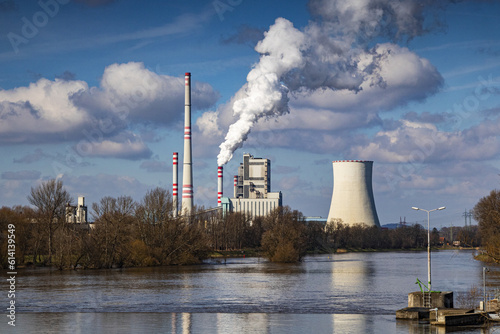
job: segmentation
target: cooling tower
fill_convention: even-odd
[[[333,169],[334,185],[330,209],[327,221],[329,224],[332,220],[341,219],[343,223],[348,225],[363,224],[370,226],[380,226],[379,220],[377,214],[373,195],[372,182],[372,175],[373,161],[343,160],[345,161],[333,161]]]
[[[191,126],[191,73],[185,73],[185,116],[184,139],[183,175],[182,205],[182,214],[189,216],[191,215],[193,207],[193,183],[192,160]]]

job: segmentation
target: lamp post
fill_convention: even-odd
[[[485,285],[486,277],[486,272],[489,272],[489,269],[485,267],[483,267],[483,309],[481,310],[486,311],[486,283]]]
[[[441,207],[436,209],[428,210],[423,209],[415,207],[412,207],[412,209],[427,212],[428,229],[428,245],[427,249],[428,255],[428,290],[430,293],[431,289],[431,264],[430,245],[430,212],[436,211],[439,210],[443,210],[447,207]]]

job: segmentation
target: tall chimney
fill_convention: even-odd
[[[185,113],[184,136],[184,146],[183,169],[183,179],[182,202],[182,215],[191,216],[193,205],[193,184],[192,161],[191,125],[191,73],[185,73]]]
[[[238,183],[238,175],[234,175],[234,198],[237,198],[237,193],[238,187],[237,189]]]
[[[173,184],[172,182],[173,188],[172,194],[173,198],[173,216],[177,218],[178,212],[178,152],[174,152],[173,155]]]
[[[223,195],[223,168],[222,166],[218,166],[218,205],[219,207],[222,206],[221,199]]]

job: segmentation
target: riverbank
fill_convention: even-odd
[[[207,260],[219,260],[235,258],[265,258],[265,254],[261,249],[255,248],[246,248],[239,250],[222,250],[210,252],[206,259]],[[356,248],[339,248],[331,251],[321,250],[311,251],[307,252],[307,255],[325,255],[350,253],[397,252],[422,252],[427,251],[427,248],[395,249]],[[436,247],[431,249],[432,252],[436,251],[457,250],[480,250],[480,247],[471,247],[469,248],[463,247],[445,246],[443,247]],[[38,264],[28,263],[17,267],[18,269],[47,268],[51,268],[58,269],[56,265]],[[487,255],[481,254],[477,254],[474,258],[479,261],[487,263],[495,263]],[[159,267],[154,265],[152,266],[127,266],[123,268],[134,268]],[[89,269],[87,268],[78,267],[76,268],[67,268],[64,270],[72,270]],[[207,264],[203,261],[198,264]],[[109,269],[119,268],[115,266]],[[192,263],[185,265],[191,265]]]
[[[309,251],[308,250],[307,255],[334,254],[350,253],[375,252],[390,252],[427,251],[426,246],[421,248],[397,249],[391,249],[383,248],[385,249],[367,248],[344,248],[332,249],[332,251],[323,250]],[[253,257],[264,257],[265,255],[262,250],[258,249],[246,248],[248,249],[236,250],[224,250],[214,251],[210,253],[210,258],[230,258]],[[480,250],[480,247],[464,247],[446,246],[441,247],[435,247],[431,248],[431,251],[456,250]]]

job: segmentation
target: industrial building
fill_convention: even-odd
[[[69,203],[67,203],[66,208],[66,222],[69,223],[88,223],[87,218],[87,207],[85,204],[85,197],[79,195],[78,199],[78,203],[75,207]]]
[[[253,218],[267,215],[276,208],[282,206],[282,196],[281,192],[271,192],[271,163],[269,159],[255,158],[249,154],[244,154],[243,158],[243,162],[238,169],[238,175],[235,176],[234,191],[234,198],[223,197],[223,167],[218,165],[218,184],[217,195],[218,209],[208,209],[207,211],[218,210],[222,209],[223,212],[241,212],[246,214]],[[178,191],[178,152],[173,152],[173,175],[172,179],[173,207],[173,216],[177,217],[178,215],[188,217],[192,215],[194,199],[191,129],[191,73],[187,72],[185,76],[184,140],[183,173],[182,198],[182,202],[179,203]],[[179,204],[181,205],[181,210],[179,214],[179,210]]]
[[[380,227],[379,221],[375,205],[372,186],[372,177],[373,161],[346,160],[340,161],[333,161],[333,190],[331,204],[329,214],[327,220],[327,224],[340,221],[345,224],[350,225],[361,224]]]
[[[249,154],[243,154],[243,160],[238,169],[238,175],[234,175],[234,198],[223,197],[220,188],[219,190],[220,200],[223,212],[239,212],[244,213],[253,218],[260,216],[265,216],[278,207],[282,206],[282,192],[271,192],[271,160],[262,158],[256,158]],[[222,179],[222,170],[219,168],[219,179]],[[219,186],[222,187],[222,181]]]

